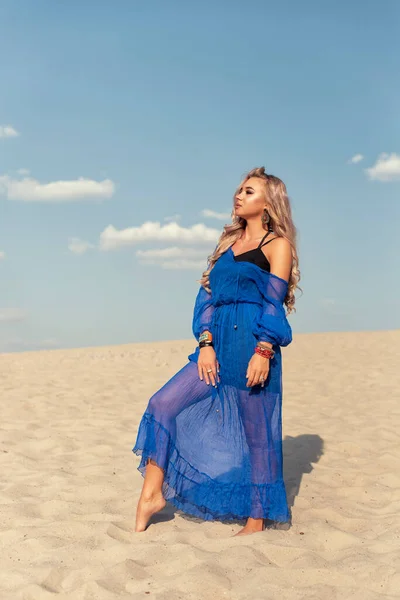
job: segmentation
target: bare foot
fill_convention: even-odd
[[[138,504],[136,514],[136,523],[135,532],[143,532],[146,528],[149,521],[152,515],[158,512],[163,509],[166,505],[166,501],[163,496],[161,492],[157,494],[150,497],[145,497],[141,495]]]
[[[264,520],[262,519],[257,519],[249,518],[244,528],[234,535],[233,537],[243,535],[248,535],[253,533],[260,532],[264,530]]]

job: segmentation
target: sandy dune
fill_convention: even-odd
[[[93,600],[153,598],[167,600],[224,599],[236,600],[297,599],[318,600],[400,598],[400,331],[379,332],[297,335],[293,344],[284,350],[284,434],[285,480],[292,508],[293,524],[289,530],[270,529],[250,536],[232,538],[241,525],[199,521],[176,511],[169,503],[143,534],[133,534],[135,508],[143,479],[136,468],[139,460],[132,452],[139,420],[151,394],[183,365],[194,348],[195,340],[140,344],[112,347],[0,355],[1,428],[0,439],[1,478],[0,489],[0,600],[72,599]]]

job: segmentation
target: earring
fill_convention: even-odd
[[[262,217],[261,218],[262,222],[264,226],[268,225],[268,231],[271,232],[273,231],[272,222],[271,223],[271,218],[266,208],[264,208]]]
[[[267,225],[268,224],[270,220],[270,216],[266,208],[264,208],[262,217],[261,218],[263,225]]]

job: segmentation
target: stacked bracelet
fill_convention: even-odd
[[[201,334],[199,337],[199,342],[206,341],[212,341],[212,336],[211,332],[207,331],[206,331],[202,333]]]
[[[213,342],[211,341],[201,341],[203,342],[199,342],[199,348],[202,348],[208,346],[213,346]]]
[[[212,337],[212,333],[208,331],[204,331],[199,337],[199,347],[201,348],[207,346],[213,346]]]
[[[272,349],[268,347],[265,347],[258,345],[255,348],[255,353],[256,353],[264,357],[269,359],[273,358],[275,353]]]

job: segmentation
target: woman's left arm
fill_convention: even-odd
[[[270,252],[269,260],[271,269],[271,274],[277,276],[269,278],[266,288],[261,290],[263,300],[259,315],[254,321],[252,330],[256,340],[266,347],[271,348],[275,345],[286,346],[292,342],[292,331],[284,310],[283,302],[287,292],[287,287],[292,265],[292,256],[290,244],[285,238],[279,238],[271,244],[276,246]],[[247,386],[258,385],[261,375],[265,381],[269,371],[270,359],[262,357],[255,352],[249,362],[246,375],[248,379]]]
[[[292,265],[292,252],[290,242],[285,238],[281,237],[273,241],[275,242],[270,245],[270,255],[269,259],[271,273],[287,281],[288,281],[291,273]]]
[[[270,273],[285,281],[275,280],[270,281],[263,295],[263,306],[261,316],[254,332],[258,341],[263,343],[264,346],[272,347],[274,343],[285,347],[291,341],[291,329],[289,342],[287,338],[287,322],[283,306],[283,302],[287,289],[285,282],[288,282],[291,273],[292,263],[292,254],[290,242],[281,236],[270,245],[269,257],[266,257],[270,264]],[[280,325],[286,325],[283,329]],[[281,322],[283,315],[284,323]]]

